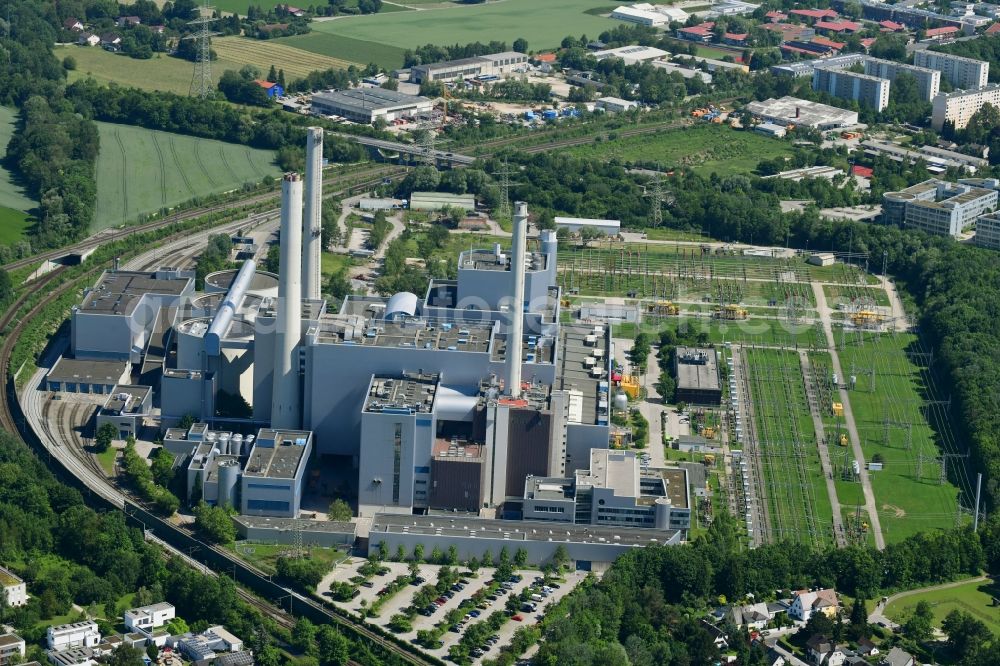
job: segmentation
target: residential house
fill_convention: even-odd
[[[51,650],[46,653],[49,661],[52,666],[98,666],[98,659],[103,654],[91,647],[74,647],[61,650]]]
[[[861,24],[845,20],[837,21],[817,21],[814,25],[815,29],[837,34],[839,35],[848,34],[852,34],[861,30],[862,26]]]
[[[47,644],[49,650],[56,651],[79,647],[90,648],[97,646],[101,641],[101,636],[97,624],[91,620],[61,625],[50,626],[47,631]]]
[[[7,606],[14,607],[21,606],[27,603],[28,597],[26,590],[26,585],[22,579],[12,572],[4,567],[0,567],[0,583],[3,587]]]
[[[916,662],[912,655],[898,647],[893,647],[883,658],[880,663],[883,666],[915,666]]]
[[[84,32],[79,35],[77,42],[78,44],[92,47],[101,44],[101,38],[93,33]]]
[[[788,15],[778,11],[773,10],[766,13],[765,16],[772,23],[786,20],[788,17]]]
[[[889,20],[884,20],[879,23],[882,32],[902,32],[906,30],[906,26],[902,24]]]
[[[303,17],[307,14],[305,11],[299,8],[289,5],[285,5],[284,7],[287,13],[292,16],[299,18]]]
[[[25,655],[25,651],[26,645],[24,640],[19,636],[13,633],[4,633],[0,635],[0,666],[9,666],[21,663]]]
[[[255,83],[265,90],[268,98],[272,99],[284,96],[284,89],[280,84],[263,80],[255,80]]]
[[[768,666],[784,666],[788,663],[785,658],[785,657],[772,648],[767,651],[764,663]]]
[[[858,641],[858,646],[857,653],[865,657],[877,656],[881,653],[879,649],[869,638],[863,638]]]
[[[122,41],[121,37],[114,33],[106,33],[101,35],[100,42],[103,49],[110,51],[118,51],[121,49]]]
[[[940,40],[948,38],[953,38],[959,36],[960,28],[953,26],[944,26],[946,27],[935,28],[926,30],[925,34],[926,40]]]
[[[706,22],[695,26],[679,28],[676,33],[678,38],[693,41],[707,43],[711,42],[714,36],[713,29],[715,25],[714,22]]]
[[[801,590],[793,593],[793,599],[788,611],[789,618],[803,622],[808,622],[814,612],[821,612],[832,618],[836,613],[839,603],[836,591],[828,588],[813,591]]]
[[[165,25],[150,25],[149,28],[153,34],[163,34],[165,31]]]
[[[828,9],[793,9],[788,12],[790,16],[795,16],[811,24],[820,21],[833,20],[837,19],[839,15],[835,11]]]
[[[124,614],[124,624],[129,631],[146,631],[163,626],[175,618],[175,609],[173,605],[164,602],[128,610]]]
[[[214,626],[199,634],[188,633],[170,639],[170,644],[189,660],[194,661],[214,659],[221,652],[239,652],[243,650],[243,642],[221,626]]]
[[[116,19],[116,25],[119,27],[134,27],[141,24],[141,19],[137,16],[121,16]]]
[[[846,654],[836,643],[827,637],[818,634],[811,637],[807,642],[806,646],[807,652],[810,662],[816,666],[843,666],[846,659]]]
[[[726,32],[723,36],[723,42],[730,45],[737,46],[746,46],[749,35],[748,33],[734,33]]]
[[[764,629],[773,617],[770,613],[767,604],[762,602],[738,606],[734,606],[729,610],[728,617],[737,627],[758,630]]]
[[[71,17],[66,19],[63,23],[63,29],[73,32],[81,32],[84,28],[84,24],[80,21],[73,17]]]

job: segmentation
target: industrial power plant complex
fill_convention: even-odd
[[[629,452],[611,451],[610,412],[617,396],[612,381],[612,339],[607,325],[560,323],[556,232],[544,231],[528,247],[526,203],[515,203],[512,250],[499,246],[469,249],[458,256],[457,279],[432,279],[425,294],[397,293],[388,298],[351,295],[333,312],[320,294],[321,130],[309,133],[306,175],[286,174],[282,182],[279,276],[259,270],[252,258],[238,268],[205,276],[203,292],[195,291],[194,273],[164,267],[148,272],[106,271],[71,314],[71,349],[52,366],[43,387],[48,391],[108,394],[97,424],[113,423],[122,438],[137,434],[146,420],[158,424],[162,444],[185,470],[189,497],[195,487],[206,502],[235,508],[242,529],[261,538],[259,518],[296,519],[296,528],[322,542],[345,539],[344,530],[368,528],[369,545],[449,547],[480,555],[513,539],[533,542],[527,551],[540,562],[562,543],[575,559],[608,561],[634,545],[681,542],[691,524],[688,473],[682,468],[650,469]],[[312,481],[330,476],[346,480],[359,522],[333,524],[302,508]],[[219,417],[219,401],[236,397],[253,407],[247,418]]]

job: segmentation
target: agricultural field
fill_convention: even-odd
[[[834,330],[835,334],[845,381],[852,375],[857,378],[856,388],[850,391],[850,402],[866,459],[871,462],[875,456],[881,456],[884,470],[869,472],[884,534],[887,541],[898,541],[919,531],[952,527],[955,523],[960,489],[971,497],[972,485],[959,458],[948,459],[948,479],[941,483],[940,452],[957,453],[958,447],[948,423],[947,408],[943,405],[925,406],[924,400],[934,401],[948,398],[935,390],[926,366],[929,358],[914,334],[881,334],[864,331],[848,331]]]
[[[253,65],[266,75],[272,65],[284,70],[286,83],[296,78],[302,78],[314,71],[323,71],[329,69],[345,69],[352,64],[357,64],[361,61],[339,59],[310,52],[271,40],[258,40],[235,36],[213,38],[212,47],[218,54],[222,61],[236,63],[241,67],[246,64]],[[220,68],[219,73],[225,70]]]
[[[720,176],[754,172],[760,162],[790,155],[792,151],[791,143],[763,136],[757,133],[737,130],[721,125],[703,123],[685,129],[661,132],[651,136],[647,135],[608,140],[572,148],[567,151],[584,158],[606,158],[613,156],[624,161],[656,162],[666,168],[684,167],[703,175],[716,173]]]
[[[37,206],[37,202],[27,196],[23,187],[17,184],[15,174],[0,166],[0,244],[12,244],[23,240],[32,223],[29,211]],[[17,118],[16,111],[12,108],[0,106],[0,145],[5,149],[14,131]]]
[[[792,540],[811,545],[824,545],[832,542],[832,511],[821,467],[815,432],[804,385],[800,357],[796,351],[755,348],[744,346],[742,352],[746,362],[746,373],[753,405],[757,446],[760,453],[764,500],[768,509],[769,523],[769,538],[774,541]]]
[[[249,148],[245,146],[109,123],[98,123],[101,145],[97,168],[97,209],[95,219],[95,230],[130,222],[140,216],[176,206],[189,200],[238,188],[247,183],[257,183],[266,176],[276,176],[280,171],[273,162],[273,152]]]
[[[340,18],[329,21],[313,22],[311,34],[278,39],[288,45],[346,60],[372,62],[388,67],[401,67],[403,50],[425,44],[464,44],[477,41],[486,43],[492,40],[506,41],[508,45],[520,37],[527,40],[532,50],[557,47],[565,36],[586,34],[594,36],[621,23],[589,14],[588,9],[607,6],[606,0],[554,0],[541,4],[531,0],[504,0],[475,5],[459,5],[428,11],[413,11]],[[530,13],[532,21],[526,22],[523,17]]]
[[[903,623],[911,615],[920,601],[926,601],[931,605],[934,616],[934,626],[940,627],[942,620],[955,609],[971,615],[985,624],[995,634],[1000,634],[1000,614],[992,603],[993,598],[1000,597],[1000,586],[993,582],[987,580],[970,582],[963,585],[909,595],[889,603],[883,614],[898,623]]]

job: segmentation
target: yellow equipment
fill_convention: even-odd
[[[561,306],[564,307],[570,307],[571,305],[571,300],[569,299],[565,299],[565,298],[561,300]]]
[[[748,318],[748,311],[745,309],[735,305],[728,305],[726,306],[716,308],[713,312],[713,317],[718,319],[733,320],[744,320]]]
[[[624,447],[624,434],[621,432],[613,432],[612,435],[612,445],[614,449],[619,449]]]
[[[706,427],[702,430],[701,435],[707,439],[714,439],[715,435],[715,428],[711,427]]]
[[[839,402],[833,402],[831,409],[833,416],[839,417],[843,417],[844,412],[843,408],[843,404]]]
[[[848,438],[846,434],[842,434],[840,437],[839,441],[839,445],[843,447],[847,447],[848,445]]]
[[[862,526],[863,531],[867,532],[869,529],[869,524],[866,522],[864,522],[863,521]]]
[[[703,458],[703,464],[708,465],[714,465],[715,461],[715,454],[705,454]]]
[[[679,314],[679,307],[671,302],[669,301],[656,301],[658,302],[647,304],[647,313],[660,316],[671,316]]]
[[[624,375],[621,380],[620,386],[631,399],[637,399],[640,388],[638,377],[631,375]]]
[[[856,312],[850,317],[855,326],[863,326],[876,325],[882,321],[882,317],[876,312],[865,310]]]

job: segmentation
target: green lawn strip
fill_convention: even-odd
[[[894,621],[902,623],[912,614],[917,604],[923,600],[930,604],[934,614],[935,626],[940,627],[942,621],[952,610],[958,610],[972,615],[985,624],[995,634],[1000,634],[1000,614],[992,603],[993,598],[1000,597],[1000,586],[989,581],[979,581],[945,589],[933,590],[904,597],[890,603],[885,610],[885,615]]]
[[[281,544],[270,544],[241,541],[226,546],[240,557],[263,571],[274,574],[277,569],[277,561],[279,557],[294,550],[292,546]],[[329,571],[343,556],[342,552],[332,548],[320,547],[306,547],[308,558],[322,562]]]
[[[850,402],[866,459],[870,462],[877,453],[884,459],[884,469],[869,473],[884,534],[888,541],[897,541],[921,531],[938,528],[943,529],[954,526],[958,489],[949,483],[939,484],[939,463],[925,459],[921,478],[917,479],[917,458],[921,455],[932,458],[940,454],[937,435],[928,422],[921,407],[923,380],[920,370],[905,353],[905,348],[917,340],[913,334],[848,334],[843,337],[838,329],[834,331],[840,349],[841,364],[845,374],[856,374],[858,387],[850,392]],[[885,421],[887,416],[890,420],[887,443]],[[870,373],[873,368],[875,373],[873,391]]]
[[[763,136],[758,133],[733,129],[725,125],[700,124],[688,128],[661,132],[651,135],[636,136],[587,144],[572,148],[567,151],[581,157],[596,159],[605,159],[612,154],[625,161],[638,161],[646,163],[658,163],[665,168],[684,167],[703,175],[715,173],[721,176],[753,172],[761,161],[791,155],[792,151],[791,143]]]
[[[824,285],[823,288],[827,301],[831,308],[835,308],[842,303],[845,307],[854,306],[863,306],[870,303],[882,307],[889,307],[889,296],[882,287],[848,287],[837,285]]]
[[[109,476],[114,474],[115,468],[115,461],[120,450],[110,446],[106,451],[96,454],[96,457],[102,468]]]
[[[333,34],[318,30],[314,30],[308,34],[282,38],[275,41],[297,48],[314,53],[357,62],[374,63],[384,68],[391,69],[403,67],[405,49],[386,43],[353,38],[344,34]]]
[[[0,207],[0,245],[7,244],[14,244],[26,239],[27,234],[33,224],[33,220],[30,215],[22,211],[6,207]]]

